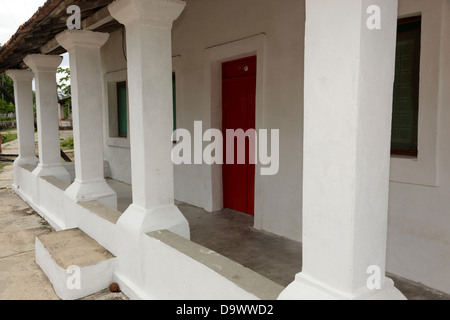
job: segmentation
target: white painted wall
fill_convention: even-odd
[[[103,86],[103,104],[104,152],[104,156],[110,165],[110,177],[119,181],[131,184],[131,163],[129,137],[125,138],[118,138],[116,130],[110,130],[110,113],[108,109],[111,103],[113,103],[112,99],[115,98],[114,93],[108,92],[108,82],[112,83],[117,82],[126,81],[126,72],[127,64],[125,56],[126,48],[126,40],[122,43],[122,30],[117,30],[111,34],[107,43],[101,48],[102,62]]]
[[[391,175],[388,235],[387,271],[420,282],[437,289],[450,292],[450,166],[450,151],[447,144],[450,139],[450,128],[447,123],[450,118],[450,84],[448,80],[450,76],[450,5],[448,1],[436,0],[399,0],[399,14],[401,18],[422,13],[422,37],[419,115],[419,155],[417,160],[394,158],[391,163]]]
[[[241,52],[239,52],[240,43],[231,50],[226,48],[239,40],[251,38],[256,35],[264,33],[264,62],[258,72],[265,75],[260,84],[263,91],[261,99],[257,104],[257,129],[280,129],[280,170],[276,176],[256,177],[255,197],[255,220],[259,228],[297,240],[301,240],[301,192],[303,112],[303,49],[304,27],[304,2],[296,0],[273,1],[269,0],[234,0],[220,1],[196,0],[187,2],[187,7],[179,19],[175,21],[173,32],[173,55],[178,57],[176,75],[181,79],[182,87],[177,89],[177,126],[193,131],[194,121],[203,121],[203,130],[220,125],[212,110],[211,84],[208,77],[211,73],[209,60],[211,50],[218,51],[224,61],[250,54],[243,43]],[[213,194],[221,191],[212,175],[212,168],[205,165],[183,165],[175,168],[175,193],[176,199],[210,210],[217,208],[217,200],[221,195]],[[231,56],[225,57],[228,49]]]

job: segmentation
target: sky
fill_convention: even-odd
[[[6,43],[15,33],[19,27],[21,25],[30,19],[40,6],[41,6],[47,1],[43,0],[0,0],[0,44]],[[63,55],[66,56],[61,65],[63,67],[68,67],[69,63],[67,55]]]
[[[0,45],[6,43],[16,32],[18,28],[32,17],[39,7],[43,5],[47,0],[0,0]],[[64,54],[63,57],[64,58],[60,66],[65,68],[69,67],[69,63],[68,54]],[[64,75],[58,74],[57,77],[58,81]],[[34,80],[33,82],[33,90],[35,87]]]

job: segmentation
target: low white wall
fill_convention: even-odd
[[[50,176],[48,177],[36,178],[39,191],[39,205],[36,209],[57,231],[75,227],[76,225],[76,220],[74,216],[68,214],[68,213],[64,208],[64,204],[66,200],[65,191],[70,185]]]
[[[151,233],[143,237],[143,267],[146,273],[142,289],[155,299],[188,300],[257,300],[262,299],[275,300],[284,288],[256,273],[206,248],[200,246],[168,231],[164,230]]]
[[[63,164],[64,168],[68,171],[72,182],[74,181],[76,176],[75,173],[75,163],[73,162],[68,162]]]
[[[75,203],[72,199],[65,195],[65,191],[70,185],[51,176],[41,177],[36,177],[32,172],[33,166],[24,166],[26,167],[15,166],[15,175],[17,175],[19,184],[14,186],[15,190],[19,195],[25,201],[57,231],[69,229],[78,227],[102,245],[111,252],[115,254],[116,242],[116,231],[115,224],[121,214],[117,211],[107,207],[97,201],[93,201],[82,203]]]
[[[26,202],[57,231],[73,227],[75,223],[75,217],[67,214],[67,213],[64,209],[65,196],[64,191],[69,185],[53,177],[45,177],[41,178],[34,176],[32,172],[33,166],[14,166],[15,174],[17,177],[18,185],[14,185],[15,190],[20,197]]]
[[[64,191],[69,185],[53,177],[36,177],[31,173],[32,167],[27,169],[17,166],[16,171],[20,185],[15,187],[16,192],[57,231],[78,228],[94,239],[117,257],[118,261],[125,258],[118,255],[119,246],[129,247],[138,257],[144,271],[142,280],[138,283],[122,282],[123,278],[127,279],[131,276],[126,274],[121,278],[116,273],[115,277],[119,282],[124,292],[132,298],[141,299],[246,299],[276,299],[283,288],[260,275],[218,254],[167,231],[159,231],[148,235],[142,234],[138,247],[132,247],[133,241],[119,242],[117,222],[120,218],[120,213],[103,205],[96,201],[77,203],[65,195]],[[37,261],[45,270],[60,296],[67,299],[80,298],[82,293],[67,296],[64,287],[67,274],[64,270],[58,267],[37,240]],[[88,271],[90,279],[95,277],[95,273],[103,270],[101,266],[94,266],[92,270]],[[38,190],[24,188],[34,184]],[[138,270],[140,266],[133,266],[131,270]]]
[[[36,187],[35,182],[35,177],[32,173],[36,166],[27,165],[21,166],[14,165],[14,170],[15,182],[17,183],[14,187],[17,193],[28,203],[33,202],[33,196],[36,192],[35,187]]]
[[[121,214],[115,210],[105,206],[97,201],[91,201],[89,202],[76,204],[72,204],[71,214],[75,214],[77,217],[77,226],[88,235],[113,254],[117,256],[117,236],[116,223]]]

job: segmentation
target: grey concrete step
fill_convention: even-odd
[[[113,274],[116,257],[81,230],[79,228],[50,233],[36,237],[36,262],[48,277],[54,288],[56,293],[61,299],[68,300],[79,299],[107,288],[113,281]]]

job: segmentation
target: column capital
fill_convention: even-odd
[[[111,16],[112,16],[121,23],[127,26],[134,23],[151,26],[171,29],[172,23],[181,13],[186,5],[186,1],[176,0],[117,0],[108,6]]]
[[[30,70],[22,69],[10,69],[12,70],[7,70],[6,73],[14,82],[17,81],[32,81],[34,77],[34,73]]]
[[[89,47],[100,48],[105,44],[109,37],[109,33],[103,33],[86,30],[66,30],[55,37],[58,43],[68,51],[70,51],[77,47]]]
[[[25,56],[23,61],[34,73],[39,72],[56,72],[57,68],[61,63],[63,58],[61,56],[55,55],[32,54]]]

